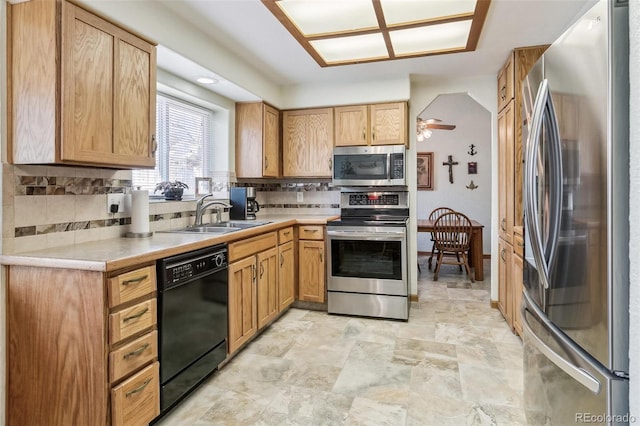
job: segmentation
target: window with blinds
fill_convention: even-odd
[[[195,194],[195,177],[209,176],[208,166],[211,162],[213,139],[213,115],[212,111],[166,95],[158,94],[156,106],[156,139],[158,145],[156,155],[156,167],[152,170],[133,170],[132,183],[134,187],[139,186],[153,194],[156,184],[163,181],[172,181],[177,180],[187,184],[189,188],[184,190],[184,194]]]

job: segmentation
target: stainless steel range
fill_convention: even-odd
[[[341,218],[327,223],[327,233],[330,255],[327,262],[328,288],[328,313],[388,318],[407,320],[409,312],[407,265],[407,223],[409,215],[408,192],[404,190],[391,190],[343,189],[341,196]]]

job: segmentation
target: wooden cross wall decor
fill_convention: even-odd
[[[452,158],[452,155],[448,155],[448,161],[446,162],[442,162],[443,166],[448,166],[449,168],[449,179],[450,183],[454,183],[453,178],[453,173],[452,166],[460,164],[458,162],[454,162]]]

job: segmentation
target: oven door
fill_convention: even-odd
[[[327,268],[328,272],[328,291],[333,291],[408,296],[406,250],[406,227],[346,226],[333,227],[329,226],[327,230],[329,253]]]

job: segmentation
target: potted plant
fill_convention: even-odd
[[[167,200],[181,200],[185,188],[188,188],[188,185],[182,182],[177,180],[173,181],[166,181],[158,183],[156,185],[154,192],[161,191],[161,193],[165,198]]]

